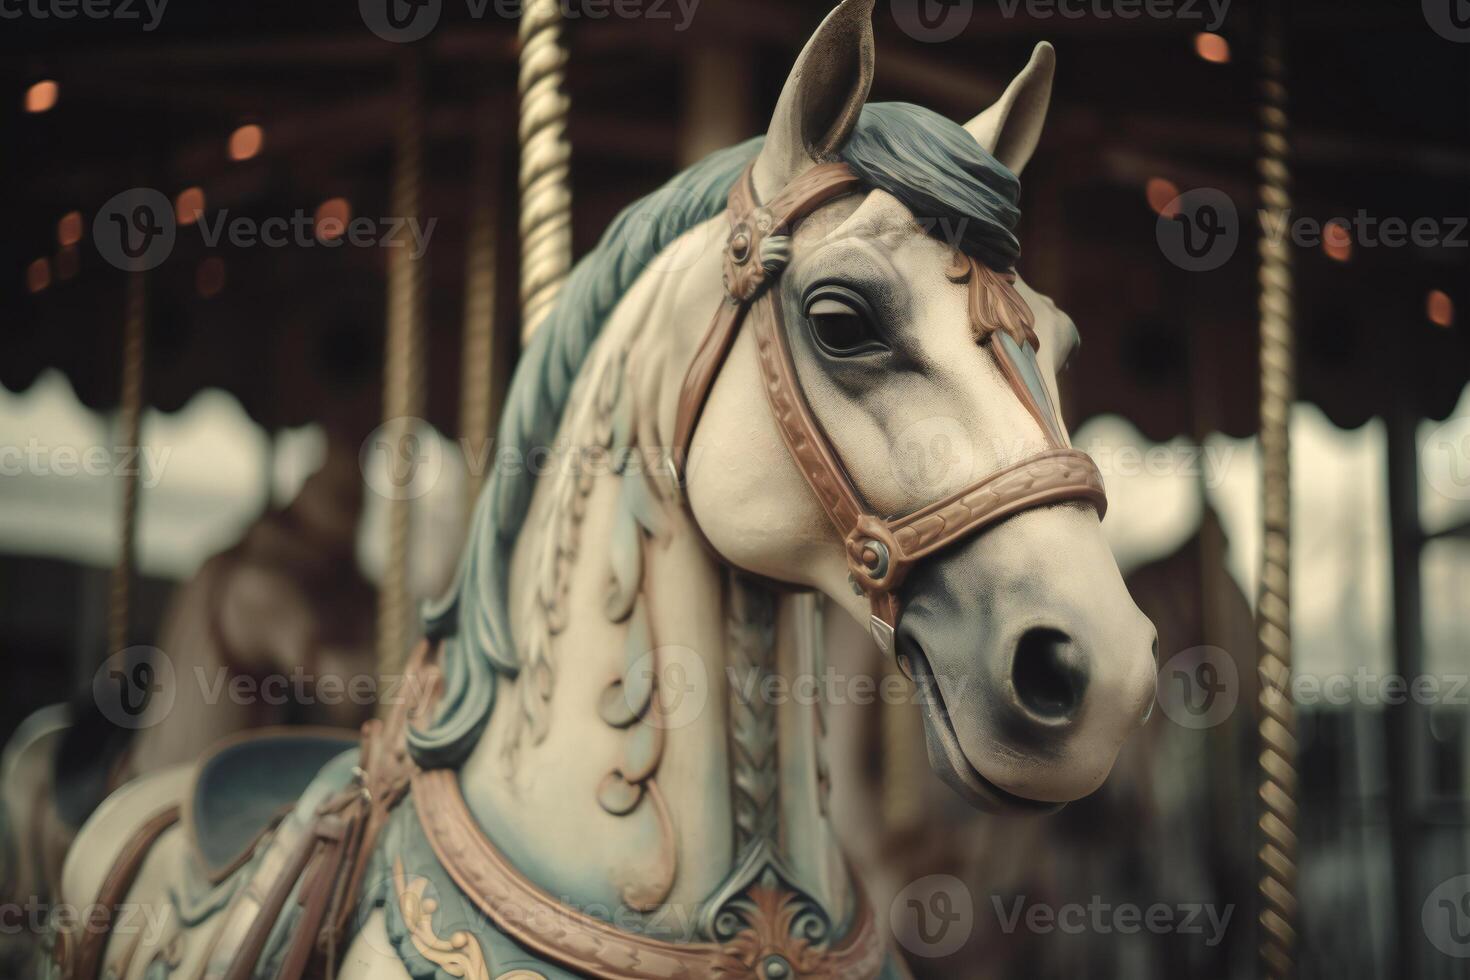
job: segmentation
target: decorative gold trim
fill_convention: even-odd
[[[411,883],[407,880],[401,856],[394,860],[393,881],[399,908],[414,946],[420,955],[452,976],[466,980],[491,980],[488,966],[478,940],[470,933],[462,930],[452,933],[447,940],[439,937],[433,929],[432,916],[438,905],[436,900],[423,896],[429,880],[416,876]],[[501,977],[541,977],[529,971],[513,971]]]

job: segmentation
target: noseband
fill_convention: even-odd
[[[691,442],[710,391],[743,323],[749,322],[754,332],[763,387],[787,450],[842,538],[854,590],[870,599],[872,637],[886,654],[895,655],[895,631],[901,610],[897,590],[916,563],[1021,511],[1064,501],[1086,501],[1102,515],[1107,505],[1102,478],[1091,458],[1068,444],[1026,345],[1038,347],[1025,304],[1012,285],[1013,277],[995,273],[972,258],[961,257],[949,278],[969,283],[969,310],[977,341],[988,346],[1017,396],[1040,425],[1048,448],[905,516],[885,519],[868,509],[806,399],[791,354],[776,282],[789,261],[794,225],[826,203],[863,189],[858,176],[843,163],[817,164],[789,183],[766,207],[758,205],[750,166],[730,191],[727,214],[732,228],[724,252],[725,294],[687,372],[678,401],[671,467],[675,485],[682,490]],[[900,667],[909,674],[909,665],[899,656]]]

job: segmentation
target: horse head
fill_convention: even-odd
[[[1058,413],[1057,375],[1078,343],[1071,319],[1015,275],[1018,176],[1038,142],[1051,90],[1054,54],[1044,43],[996,103],[962,127],[916,106],[866,104],[874,64],[870,0],[845,0],[811,37],[789,76],[747,180],[748,215],[732,214],[724,261],[727,302],[747,304],[718,368],[678,412],[689,444],[683,482],[688,508],[704,537],[726,563],[768,579],[818,591],[867,625],[928,696],[921,699],[930,765],[969,802],[985,809],[1041,812],[1094,791],[1108,774],[1124,739],[1146,719],[1155,688],[1155,629],[1133,603],[1102,533],[1100,476],[1070,445]],[[748,323],[765,316],[767,338]]]

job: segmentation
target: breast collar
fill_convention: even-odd
[[[868,508],[805,397],[791,354],[777,283],[790,258],[794,225],[829,201],[864,189],[859,177],[844,163],[817,164],[787,184],[768,205],[759,206],[750,165],[729,193],[727,214],[731,229],[724,252],[724,296],[691,362],[680,391],[670,465],[675,486],[683,491],[690,445],[711,389],[744,322],[754,331],[761,377],[767,400],[790,456],[843,539],[853,588],[870,599],[870,630],[879,647],[909,673],[909,665],[895,651],[894,636],[901,610],[897,589],[918,562],[1017,513],[1062,501],[1086,501],[1102,516],[1107,505],[1102,477],[1090,457],[1069,445],[1035,362],[1036,340],[1030,311],[1014,287],[1014,275],[994,272],[978,260],[958,253],[948,273],[951,281],[969,283],[968,310],[977,342],[989,348],[1018,398],[1040,425],[1048,447],[902,517],[884,518]]]

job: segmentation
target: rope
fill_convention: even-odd
[[[128,460],[130,452],[140,448],[146,323],[146,273],[131,272],[127,283],[119,408],[118,444],[123,452],[119,462]],[[114,654],[129,646],[133,562],[136,546],[139,483],[141,471],[141,460],[133,457],[131,466],[119,468],[122,479],[121,524],[119,548],[110,583],[108,634],[108,654]]]
[[[400,230],[398,241],[388,250],[387,287],[387,325],[384,394],[384,432],[395,456],[389,465],[416,465],[415,423],[423,411],[424,393],[422,335],[424,292],[421,263],[414,256],[407,230]],[[409,634],[411,607],[408,592],[408,562],[411,501],[403,494],[390,501],[387,562],[379,591],[377,658],[380,675],[386,677],[400,671],[412,638]],[[391,214],[404,218],[419,217],[422,152],[419,68],[416,55],[408,52],[403,61],[394,168],[391,191]]]
[[[568,55],[561,39],[559,0],[526,0],[519,29],[521,46],[519,80],[521,157],[519,179],[520,199],[522,342],[527,342],[549,311],[571,268],[571,195],[569,175],[570,147],[565,134],[569,102],[562,89]]]
[[[1279,4],[1268,15],[1262,65],[1260,122],[1261,126],[1260,193],[1265,212],[1259,250],[1260,387],[1260,429],[1263,524],[1262,561],[1257,606],[1259,690],[1259,823],[1259,954],[1263,976],[1277,980],[1294,976],[1296,936],[1296,724],[1290,689],[1291,647],[1289,604],[1290,527],[1289,415],[1294,393],[1293,288],[1288,236],[1266,234],[1265,229],[1279,228],[1291,208],[1282,32]]]
[[[481,125],[477,134],[474,165],[475,195],[468,233],[461,368],[460,433],[467,459],[471,464],[466,495],[465,524],[467,528],[485,476],[484,468],[492,463],[490,438],[493,430],[493,355],[496,251],[495,246],[494,172],[490,162],[496,150],[487,125]]]

